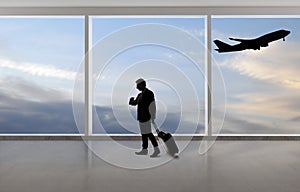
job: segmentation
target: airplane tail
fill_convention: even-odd
[[[214,40],[213,42],[215,43],[218,48],[219,49],[214,49],[219,52],[223,52],[232,48],[232,46],[223,42],[219,40]]]

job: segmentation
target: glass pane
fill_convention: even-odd
[[[72,101],[73,85],[76,75],[77,69],[81,62],[84,54],[84,17],[0,17],[0,91],[0,134],[57,134],[76,133],[83,132],[78,130],[75,124],[72,108]]]
[[[220,53],[212,49],[213,57],[223,73],[227,94],[227,110],[223,128],[220,133],[231,134],[299,134],[299,120],[300,108],[299,104],[300,88],[300,66],[299,64],[300,56],[298,52],[300,45],[300,18],[282,18],[274,16],[266,18],[246,17],[213,17],[212,22],[212,34],[213,40],[219,40],[230,45],[239,45],[230,48],[236,51]],[[222,44],[218,47],[227,50],[228,45]],[[257,39],[254,41],[248,40],[244,41],[238,39]],[[218,49],[216,43],[213,43],[213,49]],[[289,34],[278,30],[284,30],[292,32]],[[241,47],[247,49],[238,51]],[[218,110],[217,108],[213,110],[217,114]],[[227,39],[231,37],[236,39]]]
[[[93,81],[92,85],[93,95],[93,134],[100,134],[106,133],[113,134],[140,134],[136,107],[127,105],[130,97],[136,97],[140,92],[136,89],[136,85],[135,81],[140,78],[144,78],[147,83],[147,87],[154,92],[157,107],[156,122],[162,130],[168,131],[172,133],[185,134],[204,133],[204,90],[205,48],[204,44],[205,40],[205,17],[201,16],[197,17],[150,17],[91,17],[92,54]]]

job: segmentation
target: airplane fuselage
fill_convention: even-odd
[[[284,41],[285,39],[285,38],[289,33],[290,35],[290,31],[284,30],[277,30],[279,31],[272,32],[262,36],[258,38],[257,39],[262,47],[269,46],[265,43],[270,43],[270,42],[278,40],[282,38]]]

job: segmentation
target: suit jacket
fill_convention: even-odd
[[[140,122],[145,122],[150,120],[151,119],[155,119],[156,112],[156,108],[154,95],[152,91],[146,88],[143,92],[138,94],[136,98],[136,99],[130,101],[129,104],[134,106],[137,105],[137,120]]]

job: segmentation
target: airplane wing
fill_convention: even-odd
[[[230,38],[228,39],[240,42],[248,42],[253,40],[251,39],[242,39],[234,38]]]

